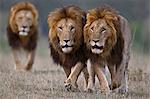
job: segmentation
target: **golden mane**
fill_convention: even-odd
[[[77,42],[79,46],[81,42],[80,43],[81,38],[82,37],[80,37],[83,31],[82,29],[83,29],[85,21],[84,18],[85,20],[85,12],[80,9],[79,7],[75,6],[66,6],[68,7],[58,8],[49,14],[48,17],[47,22],[49,26],[51,33],[49,33],[49,43],[50,41],[52,46],[53,45],[54,49],[57,50],[59,49],[57,48],[56,47],[57,44],[53,44],[56,43],[57,41],[57,34],[56,27],[58,22],[62,19],[72,19],[77,25],[76,34],[78,38],[77,39],[78,42]]]
[[[67,66],[67,65],[71,67],[74,66],[77,61],[79,61],[78,58],[79,60],[82,56],[77,58],[76,53],[81,53],[81,49],[83,42],[83,29],[85,22],[85,12],[80,9],[79,7],[75,6],[66,6],[68,7],[59,8],[50,13],[48,16],[47,22],[49,26],[50,30],[49,36],[49,40],[51,52],[51,56],[53,57],[54,62],[59,64],[63,66]],[[75,40],[77,41],[76,44],[77,45],[74,49],[73,53],[71,53],[67,56],[63,53],[62,53],[58,47],[58,42],[59,42],[56,29],[57,23],[62,19],[64,18],[67,19],[71,19],[76,23],[77,27],[76,32],[76,36]],[[67,57],[69,56],[69,58],[65,58]],[[66,61],[68,62],[65,62]]]
[[[18,11],[19,12],[21,10],[26,10],[31,11],[34,17],[34,21],[33,25],[37,26],[38,22],[37,23],[38,17],[38,13],[35,7],[35,6],[28,2],[21,2],[19,3],[15,4],[17,5],[12,6],[9,17],[9,22],[10,28],[11,28],[13,32],[17,32],[17,27],[15,22],[15,18]]]
[[[118,26],[118,13],[113,9],[109,6],[108,5],[104,5],[104,6],[99,7],[88,11],[87,17],[87,21],[85,26],[84,29],[85,32],[88,32],[89,26],[95,21],[99,19],[105,19],[108,25],[112,28],[114,36],[117,31],[119,27]]]
[[[9,18],[9,22],[7,28],[7,33],[9,44],[13,49],[14,49],[18,48],[22,46],[27,50],[32,50],[36,48],[37,41],[38,35],[38,12],[34,5],[28,2],[20,2],[11,7]],[[34,17],[33,18],[34,20],[32,24],[33,24],[33,25],[30,30],[29,33],[30,31],[31,35],[27,37],[30,38],[27,43],[29,44],[24,44],[24,42],[19,41],[23,38],[19,39],[19,36],[17,35],[18,31],[18,28],[17,27],[15,18],[17,13],[22,10],[27,10],[32,12]]]
[[[84,41],[87,42],[88,42],[89,38],[89,34],[88,34],[90,26],[93,22],[99,19],[104,19],[106,22],[110,27],[112,32],[110,33],[112,33],[112,37],[111,38],[113,42],[112,42],[110,47],[113,47],[116,43],[118,38],[121,38],[122,34],[121,35],[120,25],[119,16],[118,12],[113,9],[109,6],[108,5],[104,5],[104,6],[99,7],[88,11],[87,17],[87,21],[85,26],[84,29]],[[108,52],[107,54],[109,54]]]
[[[64,18],[70,18],[78,22],[82,23],[82,18],[84,18],[83,13],[84,13],[79,7],[75,6],[66,6],[68,7],[59,8],[55,10],[55,11],[50,13],[48,16],[48,20],[47,21],[49,25],[50,28],[54,28],[58,21]]]
[[[58,64],[63,67],[65,73],[67,77],[67,79],[65,82],[65,86],[67,90],[72,90],[75,88],[76,90],[77,86],[76,81],[78,77],[75,76],[79,76],[73,73],[80,73],[80,71],[85,67],[82,67],[86,65],[85,62],[87,60],[84,54],[85,54],[83,41],[83,28],[85,24],[85,12],[77,6],[66,6],[68,7],[63,7],[55,10],[48,15],[47,24],[48,22],[49,28],[49,40],[50,50],[50,54],[54,62],[54,63]],[[68,33],[69,37],[73,42],[73,47],[72,51],[68,53],[64,53],[60,45],[60,39],[64,38],[65,37],[60,38],[59,34],[64,35],[66,34],[63,32],[58,32],[59,24],[61,23],[58,23],[64,20],[68,20],[70,24],[71,23],[73,23],[74,28],[75,26],[75,30],[74,32],[70,32]],[[79,67],[75,69],[77,70],[73,72],[71,72],[71,68],[73,67]],[[87,73],[83,73],[85,74],[86,83],[87,81]],[[70,31],[66,25],[65,30],[66,30]],[[68,22],[65,23],[65,25],[69,23]],[[70,87],[67,86],[69,85]]]
[[[88,18],[87,23],[90,23],[96,20],[101,19],[109,20],[110,21],[117,20],[118,13],[113,9],[110,7],[106,5],[101,7],[100,7],[90,10],[89,11],[88,15],[87,16],[87,20]]]
[[[130,29],[128,21],[122,16],[117,13],[117,11],[116,11],[110,7],[105,5],[106,6],[104,6],[90,10],[89,11],[87,15],[87,20],[86,24],[84,28],[84,38],[86,45],[87,52],[86,54],[90,60],[92,65],[94,69],[96,65],[99,66],[105,66],[107,65],[110,71],[111,77],[111,82],[112,80],[110,87],[113,90],[117,88],[119,88],[118,92],[119,92],[123,93],[128,92],[128,87],[127,82],[128,72],[127,74],[128,65],[130,57],[130,53],[132,37],[131,29]],[[94,44],[90,44],[90,40],[93,40],[93,35],[95,36],[97,41],[101,42],[104,40],[106,41],[104,45],[105,48],[102,53],[100,53],[96,54],[92,52],[92,48]],[[95,29],[94,31],[90,31],[91,27],[92,29],[91,25],[100,28],[104,28],[97,24],[102,24],[103,21],[105,23],[105,27],[107,25],[109,29],[109,31],[103,32],[104,34],[101,34],[100,33],[96,31],[96,28],[93,29]],[[108,32],[108,35],[105,39],[104,35],[106,33],[107,34]],[[97,42],[93,42],[96,44],[94,45],[99,45],[95,43]],[[94,21],[98,21],[96,22],[94,24]],[[98,36],[96,35],[97,33],[98,35]]]
[[[20,2],[11,7],[9,18],[9,20],[7,28],[7,35],[9,46],[11,47],[15,62],[15,66],[16,70],[31,70],[32,66],[34,62],[35,52],[37,46],[38,34],[38,12],[34,5],[28,2]],[[29,35],[28,35],[24,37],[19,35],[19,29],[17,25],[17,21],[16,20],[17,16],[16,16],[19,11],[23,11],[21,10],[28,10],[25,12],[31,12],[33,15],[32,20],[33,20],[29,30]],[[27,61],[26,64],[22,64],[22,60],[17,56],[19,55],[15,53],[17,52],[18,53],[19,51],[21,47],[24,51],[28,52],[26,54],[26,55],[31,57],[27,57]],[[26,17],[24,16],[23,16],[24,18]],[[21,52],[20,54],[22,54]]]

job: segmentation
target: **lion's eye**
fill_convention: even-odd
[[[18,17],[19,20],[23,19],[21,18],[23,17]]]
[[[103,27],[101,30],[101,33],[104,33],[106,30],[107,29]]]
[[[94,27],[91,27],[90,30],[92,32],[94,32]]]
[[[75,31],[73,30],[75,29],[72,25],[70,29],[71,31]]]
[[[28,21],[31,21],[31,18],[27,18]]]
[[[58,27],[58,30],[61,31],[62,31],[62,27]]]

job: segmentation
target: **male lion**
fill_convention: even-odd
[[[118,91],[124,93],[128,91],[127,78],[128,78],[127,73],[128,64],[130,55],[131,40],[132,38],[131,31],[128,24],[127,20],[110,7],[108,6],[103,6],[101,7],[90,10],[87,14],[87,20],[86,24],[84,28],[84,39],[86,44],[87,52],[88,57],[91,63],[91,67],[87,67],[92,69],[91,70],[92,74],[91,72],[89,79],[90,79],[88,87],[88,89],[92,89],[93,86],[94,72],[96,73],[102,85],[101,87],[105,89],[109,90],[107,80],[106,82],[105,74],[104,76],[102,70],[107,65],[109,69],[111,74],[111,89],[119,89]]]
[[[83,29],[85,22],[85,14],[79,7],[73,6],[68,6],[66,7],[60,8],[55,10],[49,14],[47,22],[48,22],[50,30],[49,31],[49,40],[51,55],[55,63],[60,64],[63,68],[67,77],[67,79],[65,82],[65,86],[67,90],[74,90],[74,88],[77,88],[76,79],[77,81],[78,76],[85,65],[85,63],[84,65],[86,59],[84,58],[83,42]],[[86,85],[88,78],[86,72],[83,73],[85,73]],[[76,71],[71,71],[71,70],[73,66]]]
[[[36,8],[35,7],[35,6],[28,2],[20,2],[13,6],[12,7],[10,12],[8,25],[7,30],[7,35],[9,44],[11,47],[13,54],[15,62],[16,68],[16,70],[31,70],[33,63],[34,63],[35,51],[37,43],[37,38],[38,34],[37,30],[38,18],[38,13]],[[19,54],[21,48],[27,53],[27,60],[25,64],[24,65],[19,57],[20,52]]]

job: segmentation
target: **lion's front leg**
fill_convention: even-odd
[[[100,87],[102,88],[100,88],[102,92],[106,92],[104,93],[110,92],[109,84],[108,83],[106,76],[103,72],[102,69],[104,67],[99,67],[99,65],[95,64],[94,66],[94,70],[97,76],[100,83]]]
[[[63,66],[64,71],[67,77],[68,78],[71,72],[71,68],[69,67],[67,67]]]
[[[84,90],[86,91],[88,84],[89,74],[87,68],[85,67],[82,71],[85,79],[84,82]]]
[[[90,92],[94,91],[95,81],[95,75],[94,68],[91,64],[91,61],[89,59],[87,62],[87,69],[89,74],[88,85],[85,91]]]
[[[12,49],[13,56],[15,63],[15,70],[19,71],[23,70],[23,66],[20,59],[20,50],[18,49]]]
[[[79,75],[81,71],[84,67],[84,65],[83,64],[79,62],[79,64],[78,62],[72,70],[69,76],[65,82],[65,88],[69,91],[73,91],[77,89],[78,87],[76,82]]]
[[[31,70],[32,68],[33,62],[34,64],[35,51],[31,51],[27,52],[27,61],[25,65],[25,70]]]

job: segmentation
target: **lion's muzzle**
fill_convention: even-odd
[[[22,36],[27,36],[29,32],[30,28],[31,27],[25,26],[23,26],[19,28],[19,35]]]
[[[92,40],[91,42],[90,40],[91,48],[92,53],[99,54],[103,52],[104,48],[104,44],[102,44],[98,41],[100,40]]]
[[[64,40],[60,42],[61,47],[63,52],[66,53],[70,53],[72,51],[73,47],[73,42],[70,40]]]

